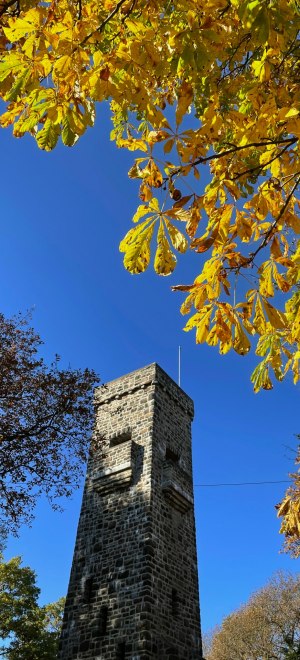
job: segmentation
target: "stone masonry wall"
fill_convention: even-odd
[[[172,381],[158,365],[154,364],[111,382],[96,391],[97,431],[104,439],[103,453],[91,458],[89,463],[70,579],[59,656],[59,660],[199,660],[201,656],[200,627],[191,463],[191,422],[193,415],[193,404],[190,398]]]

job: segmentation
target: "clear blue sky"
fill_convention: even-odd
[[[299,413],[299,389],[289,380],[270,391],[254,395],[249,379],[255,360],[254,354],[243,358],[232,354],[222,358],[215,349],[196,346],[193,333],[182,333],[185,320],[179,313],[181,294],[170,292],[170,285],[194,281],[199,257],[194,255],[182,257],[177,271],[169,278],[159,278],[151,272],[134,277],[124,270],[117,244],[128,229],[137,202],[135,186],[126,175],[134,156],[118,149],[108,141],[110,126],[107,112],[101,108],[96,125],[71,149],[60,146],[51,154],[40,152],[31,138],[14,139],[7,130],[0,133],[3,158],[2,177],[2,219],[0,268],[2,288],[1,311],[8,315],[34,308],[33,323],[45,342],[44,354],[49,361],[55,352],[62,356],[62,363],[75,368],[89,366],[97,370],[104,382],[156,361],[176,380],[178,345],[182,345],[182,387],[194,399],[196,412],[193,430],[195,501],[203,630],[207,630],[247,599],[251,592],[264,584],[275,570],[284,569],[297,572],[299,564],[280,553],[281,542],[274,507],[284,493],[284,484],[236,487],[204,488],[196,484],[286,479],[293,466],[293,453],[288,449],[296,446],[295,433],[300,432]],[[66,592],[82,493],[78,493],[66,505],[64,514],[53,513],[45,501],[39,503],[35,522],[31,529],[22,529],[19,538],[9,540],[6,557],[18,554],[37,572],[42,602],[54,600]]]

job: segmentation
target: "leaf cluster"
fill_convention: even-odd
[[[298,448],[295,462],[297,471],[290,475],[292,481],[282,501],[276,507],[278,511],[277,514],[281,521],[280,533],[284,534],[285,538],[285,550],[290,553],[292,557],[299,558],[300,556],[300,466],[300,444]]]
[[[4,0],[1,7],[0,58],[0,94],[7,106],[0,119],[1,126],[13,125],[14,135],[18,137],[30,132],[41,149],[53,150],[60,136],[65,145],[72,146],[94,121],[97,102],[110,101],[114,127],[111,136],[118,146],[143,153],[135,161],[128,175],[138,182],[141,204],[133,219],[135,224],[120,244],[125,266],[131,273],[141,273],[150,265],[153,244],[156,239],[154,268],[159,275],[168,275],[173,272],[179,256],[191,250],[199,255],[200,272],[193,284],[176,287],[189,293],[181,312],[194,312],[185,329],[196,328],[196,342],[217,346],[222,354],[232,349],[241,355],[247,354],[255,341],[259,362],[252,376],[255,391],[272,388],[272,376],[281,381],[290,370],[296,383],[299,379],[300,333],[298,280],[300,252],[298,236],[300,231],[298,188],[300,183],[299,152],[300,118],[299,91],[300,16],[297,5],[290,0],[231,0],[179,0],[172,2],[161,0],[62,0],[58,2]],[[201,184],[202,170],[209,176],[209,184]]]

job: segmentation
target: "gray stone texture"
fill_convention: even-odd
[[[67,598],[59,656],[59,660],[198,660],[202,657],[201,646],[191,456],[191,423],[193,416],[193,402],[156,363],[108,383],[96,391],[96,433],[105,440],[100,455],[92,455],[89,462]]]

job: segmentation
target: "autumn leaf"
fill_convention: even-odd
[[[150,249],[150,245],[155,224],[155,221],[150,218],[136,227],[130,230],[121,243],[119,247],[120,251],[125,253],[124,260],[124,267],[132,273],[137,274],[143,272],[148,268],[150,261],[151,254]]]
[[[172,252],[168,241],[165,232],[164,225],[162,219],[160,221],[157,238],[157,247],[154,264],[154,268],[157,273],[161,275],[170,275],[173,271],[176,265],[176,256]]]
[[[192,102],[193,98],[193,88],[189,83],[185,82],[179,88],[177,93],[177,97],[178,101],[177,100],[176,117],[176,123],[178,127],[181,123],[183,118]]]
[[[165,216],[165,221],[173,247],[181,253],[185,253],[188,248],[188,242],[184,235],[179,231],[177,227],[175,227]]]
[[[37,135],[37,140],[38,146],[42,149],[46,151],[51,151],[56,145],[59,137],[60,131],[60,127],[56,125],[49,119],[47,119],[42,130],[39,131]]]
[[[262,302],[268,319],[272,326],[276,329],[283,330],[287,328],[287,320],[285,314],[274,307],[266,300],[263,299]]]

